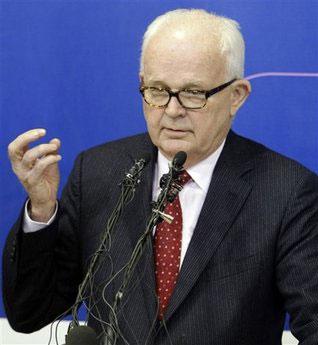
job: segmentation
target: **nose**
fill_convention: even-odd
[[[181,105],[176,96],[172,96],[170,100],[165,109],[165,113],[169,116],[174,117],[180,116],[184,116],[185,112],[185,108]]]

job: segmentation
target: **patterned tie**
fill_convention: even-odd
[[[173,202],[167,204],[163,212],[170,215],[174,218],[171,224],[165,221],[163,221],[157,225],[154,240],[155,269],[156,283],[156,290],[159,301],[159,313],[158,318],[162,319],[167,307],[178,277],[180,263],[182,232],[182,211],[180,203],[179,196],[177,195]],[[178,184],[183,186],[192,178],[184,169],[179,176],[179,180]]]

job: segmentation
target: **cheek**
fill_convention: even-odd
[[[160,109],[152,108],[147,105],[144,105],[143,107],[144,115],[147,125],[149,133],[152,134],[158,133],[160,129],[160,124],[162,116],[162,110]]]
[[[198,114],[197,113],[194,119],[192,116],[192,126],[197,140],[202,140],[202,137],[205,137],[207,132],[208,133],[212,131],[213,131],[216,119],[215,120],[215,115],[214,111],[208,110],[206,112],[202,112]]]
[[[230,119],[230,117],[226,115],[225,111],[218,108],[208,108],[205,112],[200,114],[193,123],[195,136],[198,147],[205,149],[205,147],[211,145],[216,138],[219,134],[219,132],[223,132],[226,127],[227,129]]]

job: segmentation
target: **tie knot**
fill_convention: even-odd
[[[188,172],[186,170],[182,170],[178,178],[179,183],[182,187],[183,186],[192,179]]]

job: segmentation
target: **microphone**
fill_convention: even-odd
[[[168,202],[172,203],[178,193],[182,190],[182,186],[178,184],[178,177],[182,170],[184,169],[183,166],[187,158],[187,154],[183,151],[178,151],[180,152],[177,152],[172,161],[169,167],[169,171],[168,173],[163,175],[160,180],[160,188],[166,191],[166,198]],[[162,220],[162,215],[161,218]]]
[[[65,338],[66,342],[65,345],[97,345],[99,344],[97,338],[97,336],[95,332],[91,327],[85,326],[77,326],[72,329],[68,333]]]
[[[171,179],[176,180],[180,173],[183,169],[183,164],[185,163],[187,156],[186,152],[182,151],[178,151],[180,152],[177,152],[172,161],[169,165],[169,171],[167,174],[163,174],[160,180],[160,188],[164,189],[165,187],[166,189],[167,185]]]
[[[132,182],[136,184],[136,185],[140,183],[140,175],[142,171],[148,163],[149,162],[151,157],[149,153],[145,153],[143,156],[136,159],[135,160],[134,164],[125,175],[125,177],[123,181],[122,182],[123,184],[127,184],[127,182]]]
[[[183,165],[185,162],[187,158],[187,156],[186,152],[182,151],[178,151],[173,159],[172,164],[172,168],[173,166],[175,170],[181,170],[183,169]]]
[[[98,248],[93,255],[90,262],[85,276],[82,282],[79,286],[77,297],[72,309],[72,313],[73,319],[69,327],[68,333],[66,337],[67,341],[65,345],[98,345],[95,332],[90,328],[86,326],[79,326],[78,315],[78,310],[81,303],[86,300],[90,301],[95,296],[85,296],[86,291],[92,283],[95,274],[98,270],[100,266],[100,262],[103,253],[110,251],[111,241],[111,236],[115,226],[125,207],[133,198],[137,187],[141,181],[141,173],[150,160],[150,155],[145,155],[144,158],[135,159],[133,166],[129,170],[120,184],[121,192],[118,201],[107,222],[106,227],[102,235],[101,241]]]
[[[174,219],[170,215],[166,215],[163,211],[166,201],[167,193],[171,190],[173,182],[177,179],[180,173],[183,169],[183,165],[187,157],[186,153],[180,150],[174,157],[169,167],[169,173],[164,175],[160,180],[160,186],[162,190],[156,202],[152,203],[152,212],[148,221],[145,232],[140,236],[128,262],[125,265],[124,277],[121,286],[117,291],[109,314],[109,324],[103,341],[103,345],[116,345],[117,341],[120,336],[120,332],[117,318],[117,314],[130,282],[135,268],[141,257],[144,251],[147,241],[151,241],[151,236],[154,227],[158,222],[159,219],[164,219],[170,222]],[[164,187],[161,186],[162,183]]]

